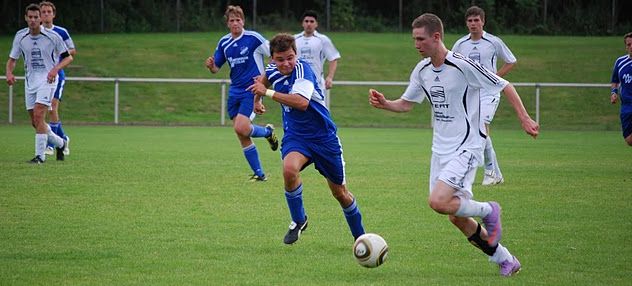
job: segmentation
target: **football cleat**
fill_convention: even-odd
[[[70,154],[69,145],[70,140],[69,136],[65,136],[66,138],[65,144],[65,148],[63,149],[63,153],[66,157],[67,156]]]
[[[500,272],[501,276],[508,277],[518,273],[521,269],[521,265],[517,258],[513,255],[512,258],[503,262],[499,264]]]
[[[41,159],[42,158],[38,155],[36,156],[32,159],[28,161],[27,162],[27,163],[36,164],[43,164],[45,161]]]
[[[500,205],[496,202],[489,202],[490,206],[491,206],[492,210],[489,214],[482,219],[489,236],[488,240],[488,244],[493,247],[493,246],[497,246],[502,236],[501,213],[501,209]]]
[[[296,242],[299,238],[302,232],[306,230],[308,224],[307,217],[306,215],[305,217],[305,221],[302,223],[297,223],[293,221],[290,223],[288,231],[285,236],[284,239],[284,243],[287,244],[292,244]]]
[[[48,146],[45,151],[44,154],[48,156],[50,156],[54,155],[55,150],[54,149],[52,146]]]
[[[259,176],[255,174],[250,177],[249,181],[254,182],[263,182],[267,181],[267,177],[265,175],[261,176]]]
[[[497,176],[495,172],[492,170],[485,170],[485,174],[482,183],[482,185],[487,186],[491,185],[502,184],[504,181],[503,177],[499,176]]]
[[[64,161],[64,156],[65,158],[64,151],[64,150],[67,144],[67,141],[65,140],[62,142],[64,143],[63,146],[57,148],[56,146],[55,150],[56,148],[56,160],[59,161]]]
[[[278,139],[275,133],[274,132],[274,125],[270,124],[268,124],[264,127],[267,129],[271,131],[271,135],[267,137],[265,137],[269,144],[272,151],[276,151],[278,149],[279,143]]]

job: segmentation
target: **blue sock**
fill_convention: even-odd
[[[267,137],[271,135],[271,130],[262,126],[251,124],[251,131],[252,129],[250,136],[254,138],[265,137]]]
[[[58,131],[60,124],[59,122],[49,122],[49,126],[50,126],[52,132],[56,134],[58,134]],[[47,147],[53,147],[54,149],[54,145],[48,142]],[[64,137],[61,138],[65,139]]]
[[[244,148],[243,149],[244,155],[255,175],[262,177],[264,176],[264,173],[261,166],[259,159],[258,153],[255,144],[251,144],[251,145]]]
[[[58,124],[57,131],[53,130],[55,133],[63,139],[65,140],[66,139],[66,135],[64,131],[62,126],[62,122],[60,121],[56,124]]]
[[[305,210],[304,212],[302,193],[303,188],[301,183],[295,190],[291,191],[285,191],[285,195],[286,199],[290,212],[293,221],[297,223],[302,223],[306,221]]]
[[[348,224],[354,238],[356,239],[365,233],[362,223],[362,217],[359,209],[354,198],[354,199],[350,206],[343,208],[343,211]]]

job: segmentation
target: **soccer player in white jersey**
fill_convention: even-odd
[[[65,133],[59,115],[59,105],[61,101],[65,84],[65,74],[63,69],[59,70],[57,88],[54,95],[51,108],[48,113],[50,121],[49,124],[53,132],[62,138],[66,138],[66,146],[64,150],[64,155],[69,155],[70,151],[69,147],[70,139]],[[44,1],[39,3],[41,16],[42,24],[46,29],[53,31],[61,37],[68,49],[68,53],[74,57],[76,54],[76,49],[74,43],[67,30],[67,29],[53,24],[53,21],[56,15],[56,7],[52,2]],[[53,146],[49,144],[46,151],[46,155],[52,155],[54,152]]]
[[[267,66],[265,75],[259,78],[249,89],[255,93],[255,111],[262,114],[265,110],[260,98],[266,96],[282,105],[284,134],[281,149],[283,164],[284,190],[292,221],[283,243],[292,244],[298,240],[302,231],[307,228],[307,217],[303,205],[303,184],[299,173],[313,162],[315,167],[326,179],[332,194],[339,202],[352,234],[355,239],[365,233],[362,223],[362,217],[354,196],[347,190],[345,175],[345,163],[341,144],[337,134],[337,129],[325,104],[325,94],[318,84],[318,77],[311,69],[306,61],[298,59],[295,38],[289,34],[278,34],[270,42],[272,58],[271,63]],[[273,89],[266,89],[269,85]]]
[[[499,38],[483,30],[485,22],[485,14],[484,10],[476,6],[471,6],[466,12],[465,17],[467,26],[470,33],[457,40],[452,49],[453,52],[459,53],[481,64],[490,71],[494,72],[499,76],[504,77],[513,67],[517,60],[505,43]],[[485,171],[482,185],[492,185],[504,183],[504,179],[499,166],[496,154],[491,139],[489,126],[491,123],[500,101],[500,93],[492,93],[483,89],[481,96],[481,117],[484,119],[487,135],[486,143],[484,153],[484,165]],[[504,63],[501,68],[497,71],[497,61],[499,57]]]
[[[625,142],[630,146],[632,146],[632,31],[624,35],[624,41],[627,53],[628,54],[618,58],[615,62],[611,79],[611,103],[616,105],[619,93],[621,100],[620,117],[623,135]]]
[[[481,202],[473,200],[472,186],[477,168],[482,162],[485,135],[479,113],[480,97],[480,90],[484,89],[494,93],[502,91],[514,108],[524,130],[535,138],[538,134],[539,126],[528,115],[516,90],[510,83],[485,69],[479,64],[466,57],[448,50],[443,43],[443,24],[436,15],[427,13],[416,18],[412,24],[412,33],[416,48],[424,59],[413,69],[407,89],[399,99],[387,100],[383,94],[373,89],[369,90],[369,103],[374,107],[396,112],[406,112],[411,110],[415,103],[422,103],[425,98],[429,101],[434,115],[434,125],[429,185],[430,193],[428,200],[430,207],[438,213],[448,215],[449,219],[468,239],[473,245],[481,249],[491,260],[500,266],[500,274],[504,276],[512,275],[520,270],[522,264],[500,242],[502,234],[501,209],[497,202]],[[481,218],[484,228],[478,222],[475,217]]]
[[[341,57],[339,52],[335,47],[330,39],[325,35],[320,33],[316,30],[318,26],[318,16],[316,12],[312,10],[306,10],[302,17],[302,22],[303,32],[295,35],[298,57],[307,62],[318,77],[318,83],[322,90],[331,89],[333,85],[333,81],[337,67],[338,59]],[[323,71],[325,60],[329,62],[327,75],[325,78]]]
[[[28,162],[36,164],[44,163],[46,159],[44,152],[49,141],[56,147],[56,160],[64,160],[63,150],[66,140],[54,134],[45,121],[46,114],[51,105],[51,101],[57,86],[58,72],[72,62],[73,58],[68,52],[67,48],[62,39],[56,33],[44,29],[41,25],[40,11],[38,4],[31,4],[26,7],[25,17],[28,27],[20,30],[16,33],[6,66],[6,78],[8,85],[13,85],[16,80],[13,72],[20,56],[24,56],[25,78],[25,104],[36,132],[35,137],[35,157]]]
[[[264,73],[264,57],[270,56],[267,40],[257,32],[244,29],[245,16],[241,7],[229,5],[226,10],[225,15],[226,24],[230,32],[220,39],[213,56],[207,58],[205,64],[211,73],[217,73],[226,62],[230,65],[230,75],[231,81],[227,106],[229,116],[233,122],[233,126],[241,145],[245,157],[254,174],[249,179],[254,182],[260,182],[268,180],[260,162],[257,149],[251,138],[256,137],[265,137],[274,152],[278,149],[278,141],[274,131],[274,126],[269,124],[264,127],[252,124],[255,114],[253,110],[254,105],[253,101],[254,95],[245,89],[254,82],[254,78]]]

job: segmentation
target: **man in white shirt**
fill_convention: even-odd
[[[459,53],[477,62],[489,70],[502,77],[508,73],[513,67],[517,60],[511,51],[501,39],[484,31],[483,27],[485,23],[485,14],[484,10],[476,6],[471,6],[466,12],[465,16],[466,20],[466,24],[470,33],[457,40],[452,49],[453,52]],[[481,117],[484,120],[487,134],[486,143],[484,153],[484,163],[485,173],[482,185],[492,185],[504,183],[504,179],[499,167],[496,154],[491,140],[489,127],[499,104],[500,100],[500,93],[493,93],[483,90],[481,94]],[[504,63],[500,70],[497,70],[497,61],[499,57]]]
[[[25,12],[25,19],[29,27],[22,29],[16,33],[6,66],[6,80],[9,85],[13,85],[16,80],[13,72],[20,55],[24,56],[25,68],[25,104],[31,118],[32,124],[36,131],[35,138],[35,156],[29,163],[40,164],[45,162],[45,151],[47,142],[51,142],[56,148],[56,160],[64,160],[63,150],[66,144],[65,140],[53,133],[50,127],[45,121],[46,114],[51,105],[52,98],[57,87],[58,72],[69,64],[73,59],[62,39],[55,32],[44,29],[41,25],[40,9],[38,4],[29,4]]]
[[[326,89],[331,89],[337,66],[337,62],[340,57],[340,54],[331,41],[326,35],[320,33],[316,30],[318,26],[318,16],[316,12],[312,10],[306,10],[302,17],[302,24],[304,31],[295,35],[297,48],[298,57],[308,63],[317,76],[319,81],[319,85],[323,91]],[[324,77],[323,68],[326,59],[329,62],[328,67],[328,72],[326,77]]]
[[[501,276],[510,276],[521,270],[521,263],[500,242],[502,234],[501,209],[497,202],[480,202],[473,200],[472,186],[477,167],[481,165],[485,135],[482,122],[479,116],[480,90],[486,90],[496,93],[503,91],[515,110],[525,131],[533,137],[538,135],[539,125],[530,118],[513,86],[505,80],[490,72],[477,63],[459,54],[450,52],[443,43],[443,24],[437,15],[426,13],[413,20],[412,33],[416,48],[424,59],[418,63],[411,74],[409,86],[401,97],[395,100],[387,100],[383,94],[373,89],[369,89],[369,103],[376,108],[399,112],[411,111],[415,103],[421,103],[425,99],[429,100],[434,116],[434,125],[429,185],[430,193],[428,200],[430,207],[438,213],[448,215],[450,221],[467,237],[468,241],[488,255],[490,260],[498,264]],[[474,218],[481,218],[484,228]]]

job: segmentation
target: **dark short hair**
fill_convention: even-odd
[[[480,16],[481,20],[485,21],[485,13],[483,9],[477,6],[472,6],[466,10],[465,16],[465,20],[467,20],[468,17],[473,16]]]
[[[28,13],[28,11],[37,11],[38,13],[40,12],[40,8],[38,4],[32,3],[33,4],[29,4],[26,8],[25,11],[25,15],[29,14]]]
[[[295,53],[297,49],[294,36],[291,35],[286,33],[280,33],[276,35],[270,40],[270,52],[272,56],[275,52],[283,52],[287,51],[291,48]]]
[[[632,38],[632,32],[629,32],[625,34],[624,37],[624,42],[625,44],[625,40],[628,38]]]
[[[303,14],[301,18],[301,21],[305,19],[305,17],[312,17],[316,20],[318,20],[318,15],[316,11],[312,10],[306,10]]]
[[[442,22],[440,18],[434,14],[430,13],[424,13],[416,18],[412,23],[412,29],[424,27],[427,33],[432,34],[436,32],[440,33],[442,39],[443,39],[444,31]]]

